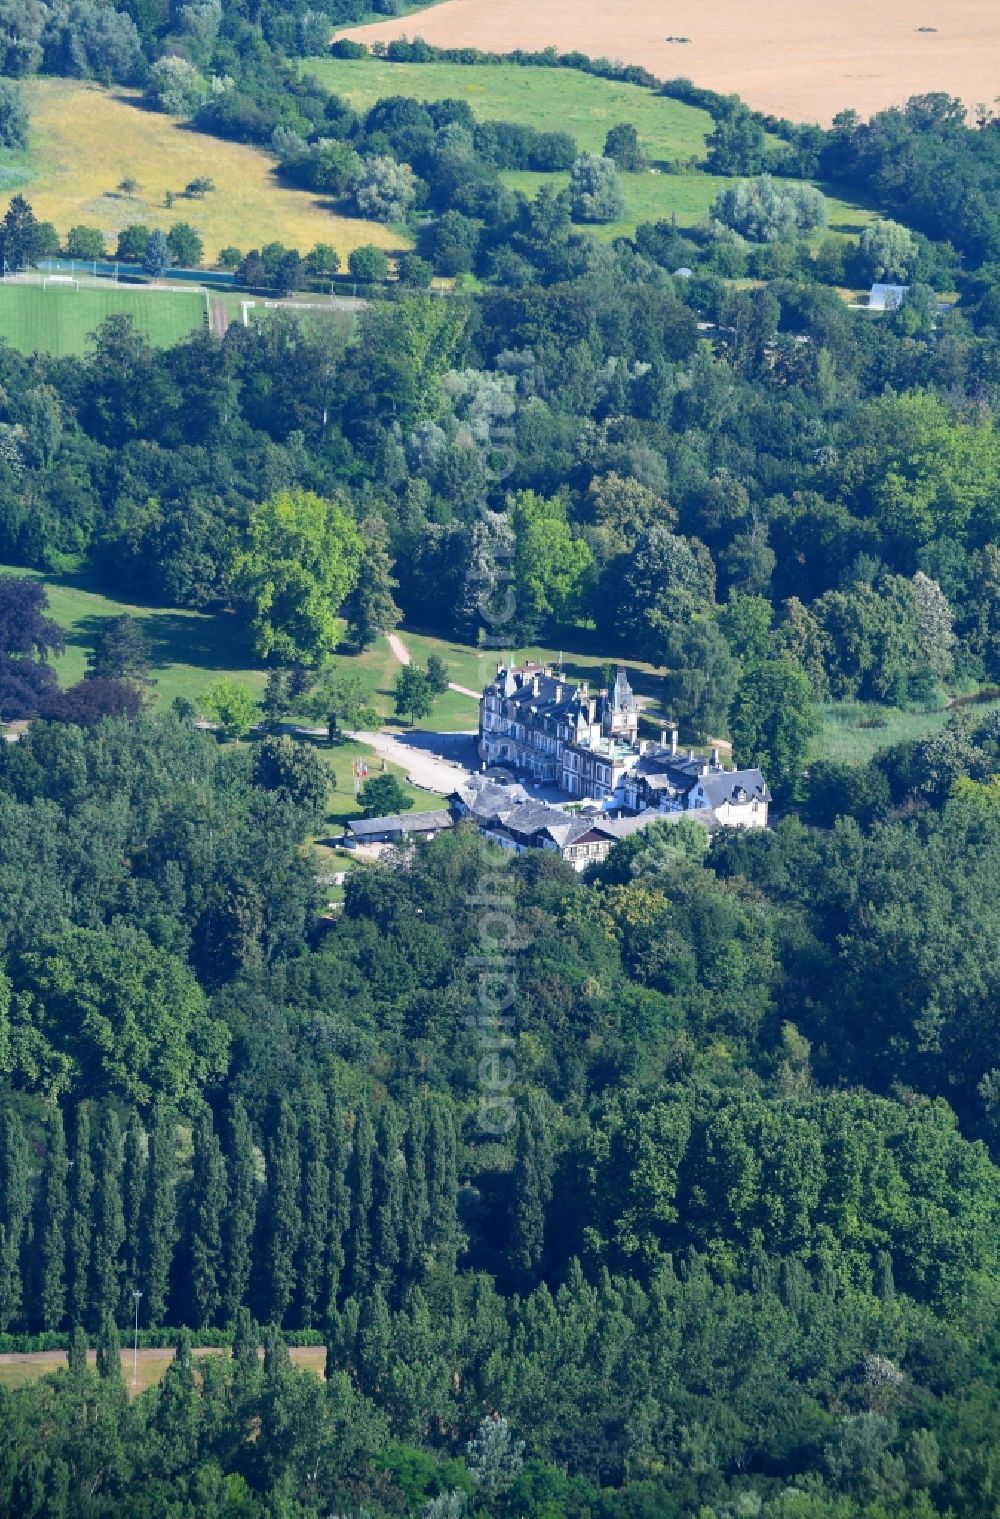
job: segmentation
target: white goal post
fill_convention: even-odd
[[[80,288],[80,283],[78,279],[72,276],[58,275],[51,275],[43,278],[43,290],[52,287],[65,288],[70,287],[78,291]]]

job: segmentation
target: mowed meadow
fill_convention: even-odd
[[[277,240],[305,252],[321,241],[335,246],[343,258],[358,245],[373,244],[392,251],[404,241],[397,232],[380,224],[337,214],[323,197],[282,186],[273,172],[274,159],[254,149],[193,131],[178,120],[146,109],[137,93],[66,80],[32,79],[24,83],[31,119],[30,151],[9,164],[11,188],[16,177],[39,219],[51,221],[62,235],[79,223],[100,227],[111,249],[121,227],[139,222],[168,231],[179,222],[189,222],[204,240],[206,261],[211,263],[228,244],[246,250]],[[212,178],[217,189],[198,199],[183,197],[185,185],[199,177]],[[115,188],[128,176],[138,181],[138,190],[129,196]],[[170,209],[164,203],[168,190],[177,197]]]
[[[544,131],[569,131],[584,152],[601,152],[609,128],[626,121],[635,127],[650,168],[638,174],[624,174],[621,181],[627,208],[624,218],[588,230],[606,240],[632,234],[639,223],[675,218],[680,226],[690,226],[702,222],[727,179],[676,165],[695,165],[706,159],[706,139],[714,127],[708,112],[630,83],[606,80],[570,69],[524,67],[513,64],[468,65],[433,62],[424,64],[394,63],[371,57],[362,59],[309,58],[302,67],[360,111],[368,109],[379,99],[397,95],[427,101],[459,99],[467,102],[478,120],[506,120]],[[872,207],[830,193],[820,184],[828,198],[829,228],[814,235],[817,242],[828,232],[855,238],[876,213]],[[501,175],[508,187],[533,198],[543,186],[561,188],[569,183],[569,175],[511,171]],[[780,139],[771,138],[771,146],[781,149]]]
[[[583,152],[601,152],[608,128],[626,120],[636,127],[648,157],[654,162],[704,158],[706,137],[713,131],[713,120],[706,111],[628,83],[606,80],[573,70],[525,68],[514,64],[486,65],[394,63],[374,58],[351,60],[332,58],[309,58],[302,67],[360,111],[370,108],[378,99],[398,95],[424,100],[460,99],[467,102],[478,119],[510,120],[543,131],[561,130],[573,135]]]

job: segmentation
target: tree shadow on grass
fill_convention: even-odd
[[[195,615],[169,611],[137,611],[134,615],[149,644],[151,664],[157,669],[177,664],[211,672],[220,671],[229,672],[244,671],[255,666],[255,658],[241,623],[234,614]],[[101,629],[114,615],[87,614],[76,621],[66,634],[67,645],[93,650]]]

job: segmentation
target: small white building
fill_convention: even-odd
[[[624,804],[630,811],[643,814],[649,811],[665,814],[683,812],[710,814],[719,825],[743,827],[766,827],[771,796],[762,772],[756,768],[743,769],[727,768],[720,763],[718,749],[713,750],[709,760],[697,756],[691,751],[686,755],[678,754],[675,740],[672,745],[648,745],[623,783]]]

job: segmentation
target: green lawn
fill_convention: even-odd
[[[526,68],[515,65],[396,64],[370,57],[358,60],[311,58],[302,66],[358,109],[366,109],[385,96],[401,95],[424,100],[455,98],[467,101],[478,119],[511,120],[543,130],[570,131],[583,151],[601,152],[609,127],[627,121],[636,127],[652,170],[622,176],[628,209],[621,220],[589,230],[606,239],[632,234],[637,224],[675,217],[682,227],[701,223],[727,179],[692,170],[675,173],[652,172],[662,165],[705,158],[705,137],[714,129],[709,113],[634,85],[604,80],[572,70]],[[876,213],[870,206],[831,193],[831,187],[820,184],[829,201],[829,233],[856,236]],[[533,198],[543,185],[564,187],[569,175],[511,171],[501,176],[508,186]],[[817,243],[827,230],[812,239]]]
[[[383,773],[381,760],[367,747],[353,742],[337,743],[326,752],[337,782],[329,794],[327,824],[332,834],[341,831],[348,820],[358,816],[361,810],[356,800],[355,781],[359,791],[367,779]],[[427,810],[440,804],[435,794],[412,786],[406,781],[404,769],[387,762],[384,771],[395,776],[417,810]],[[368,764],[368,776],[355,777],[354,766],[359,761]]]
[[[372,58],[356,60],[308,58],[302,67],[358,109],[367,109],[379,99],[397,94],[430,101],[448,98],[467,100],[477,118],[518,122],[543,131],[561,130],[571,133],[585,152],[601,151],[609,127],[626,121],[635,126],[648,157],[655,162],[705,157],[705,138],[714,128],[709,113],[631,84],[601,79],[570,69],[541,69],[515,65],[397,64]]]
[[[38,283],[0,283],[0,338],[22,353],[45,352],[57,357],[81,355],[86,351],[90,336],[108,316],[125,312],[132,317],[138,330],[158,346],[166,347],[181,340],[206,321],[205,293],[195,290],[178,292],[108,286],[103,288],[48,286]]]
[[[596,236],[605,240],[631,235],[639,223],[675,218],[680,226],[693,226],[703,221],[720,190],[732,181],[695,170],[676,174],[646,172],[620,176],[627,206],[626,216],[614,222],[588,228]],[[874,209],[831,193],[830,187],[816,182],[827,197],[829,208],[829,225],[811,236],[810,241],[817,245],[825,236],[855,237],[877,214]],[[525,171],[507,171],[501,177],[507,186],[533,199],[543,186],[562,188],[569,184],[569,174],[542,174]]]
[[[261,695],[266,677],[255,661],[239,621],[231,614],[206,614],[174,608],[140,606],[111,598],[86,588],[76,577],[44,575],[35,571],[0,565],[0,573],[43,580],[48,590],[50,614],[64,630],[67,650],[55,663],[61,685],[69,685],[84,677],[87,652],[92,648],[100,620],[128,613],[140,623],[152,647],[156,703],[164,706],[180,695],[198,705],[206,690],[222,675],[243,681]]]
[[[567,631],[567,640],[571,636],[575,649],[536,645],[508,650],[483,650],[453,641],[404,629],[401,634],[415,661],[423,666],[430,654],[436,653],[447,663],[450,681],[478,692],[495,676],[498,664],[512,658],[517,662],[532,660],[540,664],[554,665],[560,662],[568,680],[588,680],[592,689],[603,685],[605,666],[615,668],[619,660],[600,649],[595,634],[579,628]],[[659,695],[661,676],[651,665],[629,660],[627,667],[630,681],[637,694],[653,700]],[[467,702],[473,713],[472,720],[462,726],[476,726],[475,702],[468,698],[458,698]]]

